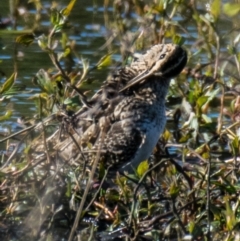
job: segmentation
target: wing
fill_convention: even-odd
[[[106,168],[109,166],[114,165],[114,168],[118,169],[120,167],[133,159],[135,154],[136,154],[143,141],[143,137],[140,132],[133,125],[128,125],[127,128],[124,128],[121,121],[112,124],[110,128],[106,133],[102,133],[98,130],[99,137],[96,141],[91,148],[84,151],[84,155],[88,155],[88,159],[92,159],[93,155],[97,155],[96,154],[99,150],[101,155],[100,159],[103,164]],[[100,136],[103,135],[103,138]]]

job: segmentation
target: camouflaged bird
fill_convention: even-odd
[[[170,79],[178,75],[187,63],[187,52],[179,46],[172,44],[158,44],[149,49],[144,55],[138,55],[130,65],[114,72],[106,81],[101,88],[92,98],[89,102],[90,108],[86,106],[82,107],[77,114],[78,126],[77,133],[74,137],[81,149],[79,154],[79,149],[70,138],[62,143],[57,148],[60,152],[60,156],[66,160],[72,160],[76,161],[84,157],[89,163],[99,150],[101,155],[100,161],[107,167],[111,166],[116,170],[126,170],[131,171],[133,167],[136,168],[140,162],[149,158],[165,126],[166,121],[165,112],[165,98],[168,91]]]

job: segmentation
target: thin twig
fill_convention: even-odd
[[[110,168],[112,167],[110,166],[109,166],[106,171],[103,177],[103,179],[102,179],[100,184],[92,199],[88,205],[85,209],[85,213],[87,211],[95,200],[100,191],[105,180]]]
[[[8,136],[5,138],[0,140],[0,143],[4,142],[12,138],[21,134],[25,132],[33,129],[37,129],[42,126],[42,123],[45,123],[54,119],[55,115],[56,114],[53,114],[51,115],[45,119],[43,120],[44,121],[37,124],[35,124],[24,129]]]
[[[172,210],[173,214],[179,225],[184,233],[185,235],[187,232],[179,216],[179,212],[178,214],[175,204],[175,199],[173,198],[171,198],[172,202]]]
[[[57,59],[57,57],[55,53],[50,53],[52,54],[49,54],[52,61],[56,68],[60,71],[63,78],[68,86],[69,86],[73,89],[78,93],[83,104],[88,107],[91,108],[90,104],[89,104],[85,95],[75,86],[71,84],[71,82],[70,78],[66,75],[59,62]]]
[[[211,166],[211,159],[210,157],[208,163],[207,180],[207,199],[206,203],[207,219],[207,240],[210,241],[211,239],[210,226],[211,224],[210,217],[211,219],[210,214],[211,216],[210,207],[210,182]]]
[[[100,134],[100,142],[97,154],[91,170],[87,185],[85,190],[79,207],[75,218],[73,226],[71,230],[70,237],[69,235],[68,241],[72,241],[76,230],[78,226],[79,220],[80,220],[84,205],[89,191],[91,186],[92,181],[94,177],[95,172],[99,161],[100,160],[101,150],[102,143],[105,135],[104,136],[103,130]]]

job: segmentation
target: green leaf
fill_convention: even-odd
[[[98,69],[102,69],[101,68],[110,66],[112,61],[110,60],[112,60],[112,56],[113,52],[111,52],[111,53],[104,56],[100,59],[96,66]]]
[[[23,45],[28,46],[33,43],[33,42],[35,38],[33,34],[25,34],[18,36],[15,41],[15,42]]]
[[[227,3],[225,4],[224,4],[223,8],[223,12],[230,17],[232,17],[238,14],[240,10],[240,3]]]
[[[52,9],[51,13],[51,17],[50,18],[51,22],[54,26],[55,28],[55,32],[59,31],[62,28],[66,21],[66,17],[60,12],[56,9]]]
[[[188,140],[192,138],[192,135],[193,134],[189,133],[186,135],[181,137],[178,141],[180,143],[186,143]]]
[[[15,79],[17,75],[17,73],[13,73],[5,82],[1,88],[0,89],[0,94],[4,94],[3,93],[8,91],[13,85],[15,81]]]
[[[230,142],[230,145],[232,152],[234,156],[237,156],[239,151],[239,139],[236,135],[232,142]]]
[[[218,179],[218,181],[212,181],[212,184],[218,187],[221,191],[222,192],[227,193],[231,195],[235,195],[238,191],[227,179],[222,176],[221,177],[221,183]]]
[[[211,5],[211,13],[214,17],[216,19],[219,17],[221,9],[221,0],[213,0],[212,4]]]
[[[53,25],[57,25],[59,23],[61,16],[60,12],[58,11],[56,10],[58,9],[53,8],[55,9],[51,9],[51,11],[50,20]]]
[[[137,169],[137,173],[139,177],[142,177],[149,168],[148,160],[144,160],[146,161],[141,162],[138,167]]]
[[[8,91],[3,94],[7,95],[5,94],[9,95],[12,94],[10,95],[15,94],[16,94],[20,92],[21,91],[25,90],[26,89],[26,85],[22,84],[17,84],[15,83]]]
[[[22,93],[26,92],[25,93],[28,91],[22,91],[25,90],[26,86],[22,84],[14,84],[11,88],[3,93],[2,92],[3,97],[0,100],[1,102],[4,99],[8,99],[12,97],[13,95],[18,94],[21,92]]]
[[[39,36],[37,40],[38,42],[39,47],[43,50],[46,51],[44,50],[48,50],[48,41],[47,37],[43,34],[44,35]]]
[[[5,114],[4,116],[0,116],[0,121],[4,121],[9,119],[12,115],[12,111],[10,110],[8,110]]]
[[[174,35],[173,39],[173,43],[178,45],[181,46],[184,44],[185,40],[185,38],[179,35]]]
[[[169,192],[172,198],[178,197],[177,196],[180,190],[178,185],[175,184],[177,183],[172,182],[170,186],[170,188]]]
[[[202,114],[202,117],[205,123],[212,123],[212,121],[211,117],[207,116],[206,114]]]
[[[188,229],[191,234],[194,232],[195,226],[195,222],[194,221],[190,221],[188,225]]]
[[[202,97],[198,98],[197,103],[198,107],[200,108],[207,102],[209,97],[207,96],[200,96]]]
[[[226,223],[226,227],[228,231],[232,231],[236,223],[236,218],[234,213],[232,209],[230,203],[229,198],[230,197],[226,196],[224,198],[226,205],[226,211],[225,215]]]
[[[55,82],[51,80],[51,79],[48,73],[42,69],[40,69],[36,75],[35,82],[43,91],[48,93],[49,94],[54,94],[55,92],[55,86],[57,85],[54,85]]]
[[[76,1],[77,0],[71,0],[67,7],[60,12],[66,17],[69,16]]]

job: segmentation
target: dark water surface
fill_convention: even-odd
[[[47,53],[42,51],[36,42],[28,47],[20,46],[16,48],[18,57],[14,57],[15,45],[14,41],[16,37],[23,33],[30,32],[33,26],[29,26],[29,17],[34,24],[36,11],[34,6],[26,3],[21,6],[28,7],[27,24],[23,21],[23,16],[17,19],[16,31],[10,26],[4,30],[0,30],[0,70],[5,76],[9,77],[14,71],[14,63],[18,73],[17,82],[25,84],[28,87],[25,89],[31,93],[20,94],[11,99],[10,106],[8,101],[1,102],[0,111],[0,115],[3,115],[9,108],[13,110],[13,114],[11,121],[15,122],[20,116],[30,116],[35,108],[35,102],[28,102],[28,97],[34,93],[38,93],[40,90],[33,85],[32,79],[39,69],[47,70],[53,66]],[[106,21],[111,21],[113,10],[110,3],[108,9],[104,10],[103,5],[103,1],[86,1],[77,1],[69,18],[69,21],[72,26],[67,32],[70,39],[76,42],[75,51],[81,56],[89,60],[91,66],[95,65],[103,55],[109,52],[105,49],[99,50],[106,42],[112,34],[106,27]],[[189,33],[182,31],[180,34],[186,38],[185,44],[193,53],[197,50],[195,48],[197,32],[196,26],[190,21],[184,24]],[[50,1],[40,1],[45,8],[41,12],[41,17],[38,28],[43,33],[47,35],[51,25],[49,21],[49,17]],[[2,1],[0,14],[3,21],[11,17],[10,11],[11,1]],[[110,69],[109,67],[107,70],[99,72],[93,72],[91,77],[96,79],[96,84],[89,88],[96,88],[105,78]],[[223,34],[229,31],[228,21],[222,21],[221,33]],[[198,6],[198,11],[203,11],[206,7],[207,1],[199,1]],[[61,8],[65,7],[70,2],[67,0],[58,1]],[[115,53],[114,57],[117,61],[121,61],[120,53]],[[177,15],[174,19],[177,24],[181,24],[181,19]],[[207,55],[201,54],[202,62],[207,62]],[[136,18],[136,21],[141,21],[140,17],[133,14],[131,17],[132,19]],[[194,53],[190,63],[198,62],[199,55],[195,61]],[[132,32],[137,31],[136,27],[132,26]],[[2,77],[0,85],[5,81]],[[118,46],[121,43],[115,42]],[[110,30],[114,32],[114,27]],[[222,52],[226,52],[226,47]],[[226,41],[226,46],[229,44]]]
[[[0,115],[3,115],[7,109],[13,109],[13,115],[11,119],[14,123],[19,116],[31,116],[31,114],[35,108],[35,103],[28,100],[28,97],[34,93],[39,93],[39,89],[34,86],[32,82],[33,76],[41,69],[47,70],[53,66],[47,53],[41,50],[36,41],[28,47],[20,46],[16,48],[18,57],[14,57],[15,47],[15,38],[21,34],[31,32],[31,26],[26,26],[20,17],[15,31],[10,24],[6,29],[2,30],[0,28],[0,70],[6,77],[10,77],[14,70],[14,64],[15,64],[18,72],[17,83],[21,83],[27,86],[26,90],[31,93],[20,94],[11,99],[11,103],[8,101],[1,102],[0,111]],[[68,32],[69,39],[76,41],[76,52],[84,58],[89,59],[90,65],[96,64],[104,53],[97,50],[106,42],[106,30],[104,26],[103,9],[103,4],[100,0],[96,5],[91,1],[84,0],[86,1],[77,1],[73,10],[69,18],[69,21],[72,25]],[[48,13],[50,6],[50,1],[42,1],[42,4],[46,10],[42,10],[41,19],[39,25],[39,27],[45,35],[47,35],[51,25],[49,21],[49,17]],[[10,19],[10,3],[7,1],[2,1],[0,15],[3,21]],[[28,18],[33,18],[33,23],[36,12],[34,5],[24,4],[23,6],[28,8]],[[97,76],[95,77],[102,81],[106,76],[107,69],[106,71],[101,71],[101,76]],[[66,0],[58,1],[58,2],[62,9],[64,7],[70,2]],[[0,85],[4,82],[4,78],[2,76]],[[4,123],[9,125],[9,121]]]

